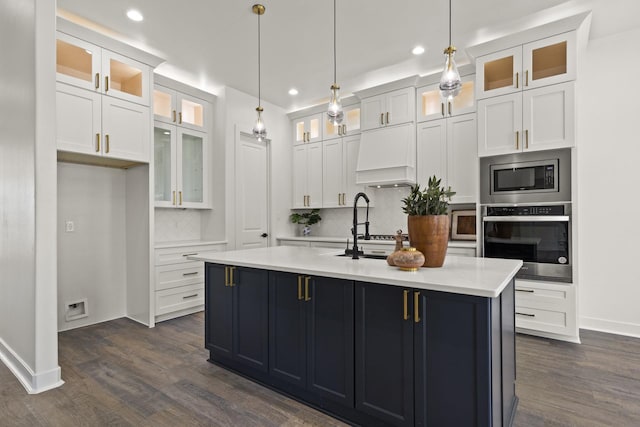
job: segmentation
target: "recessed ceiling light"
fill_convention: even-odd
[[[420,55],[424,53],[425,51],[424,47],[420,46],[417,46],[413,48],[412,53],[415,55]]]
[[[142,21],[144,18],[140,11],[133,9],[131,9],[127,11],[127,17],[133,21],[138,22]]]
[[[297,89],[293,88],[291,88],[288,92],[289,94],[293,96],[293,95],[297,95],[299,93]]]

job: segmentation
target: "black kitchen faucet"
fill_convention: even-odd
[[[358,192],[354,198],[353,219],[353,225],[352,232],[354,240],[353,248],[352,253],[352,259],[359,259],[359,254],[357,243],[358,235],[357,230],[357,226],[363,224],[365,225],[365,231],[364,240],[370,240],[369,229],[369,219],[368,221],[369,204],[370,200],[366,194],[362,192]],[[364,223],[358,223],[357,216],[357,203],[360,197],[364,198],[367,204],[366,209],[366,219]]]

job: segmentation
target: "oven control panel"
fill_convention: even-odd
[[[564,206],[560,205],[551,205],[549,206],[517,206],[495,207],[487,207],[487,216],[556,216],[565,214]]]

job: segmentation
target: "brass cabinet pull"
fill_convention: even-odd
[[[311,299],[310,295],[309,294],[309,286],[310,276],[306,276],[305,279],[305,301],[310,301]]]
[[[188,253],[186,254],[182,254],[183,257],[194,256],[194,255],[198,255],[198,253]]]
[[[172,191],[172,205],[176,205],[176,191],[174,191],[176,190]]]
[[[347,133],[347,125],[345,124],[342,125],[343,129],[343,135],[346,135]]]
[[[381,113],[380,116],[380,125],[384,125],[384,113]]]
[[[98,152],[100,151],[100,133],[96,133],[96,147],[95,151]]]
[[[105,76],[105,92],[108,92],[109,90],[109,76]]]
[[[407,320],[409,319],[408,308],[408,295],[409,291],[408,290],[404,290],[403,293],[403,320]]]
[[[448,115],[451,115],[452,113],[452,103],[450,102],[448,102]]]
[[[528,86],[529,84],[529,70],[526,70],[525,73],[525,86]]]
[[[225,287],[229,286],[229,267],[227,266],[225,266]]]
[[[519,131],[516,131],[516,149],[519,149]]]
[[[179,112],[178,115],[179,118],[178,123],[181,124],[182,124],[182,112]]]
[[[108,153],[110,152],[110,139],[109,134],[105,134],[105,152]]]
[[[236,267],[232,266],[230,268],[229,266],[230,275],[229,286],[232,287],[236,285],[234,282],[234,271]]]
[[[310,142],[311,136],[310,137],[310,132],[307,132],[307,142]]]
[[[445,110],[444,103],[441,103],[441,115],[444,116],[445,116]]]
[[[185,299],[189,299],[194,298],[198,296],[198,294],[191,294],[193,295],[183,296],[183,300]]]
[[[173,110],[172,112],[172,116],[173,116],[172,120],[175,124],[176,120],[176,110]]]
[[[340,193],[338,193],[338,205],[341,205],[342,203],[342,194]]]
[[[414,292],[414,321],[415,323],[419,323],[421,319],[420,320],[419,311],[419,299],[420,293],[421,292],[418,291]]]
[[[99,89],[100,76],[99,73],[96,73],[95,76],[95,89]]]
[[[389,124],[390,122],[389,117],[390,119],[390,114],[388,111],[386,114],[386,124]]]
[[[196,275],[198,274],[197,270],[196,272],[183,273],[183,277],[191,276]]]
[[[534,293],[534,290],[528,289],[517,289],[516,287],[515,291],[518,292]]]
[[[310,207],[310,195],[307,195],[307,206]]]
[[[181,191],[177,192],[179,193],[179,205],[182,205],[183,203],[183,192]]]
[[[520,312],[515,312],[516,315],[524,316],[529,317],[533,317],[531,318],[535,317],[535,314],[524,313]]]
[[[525,148],[528,149],[529,147],[529,133],[528,129],[526,130],[525,131]]]
[[[303,300],[302,287],[302,278],[304,277],[299,275],[298,278],[298,300]]]
[[[516,72],[516,88],[519,88],[519,74],[520,73]]]

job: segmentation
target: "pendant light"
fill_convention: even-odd
[[[266,138],[267,132],[262,116],[263,109],[261,106],[261,72],[260,39],[260,16],[265,13],[265,7],[261,4],[253,4],[252,10],[258,17],[258,107],[256,108],[257,114],[257,119],[253,129],[253,134],[260,143]]]
[[[446,56],[445,66],[440,81],[439,87],[442,97],[449,100],[458,95],[462,86],[460,76],[454,58],[456,48],[452,45],[451,38],[451,0],[449,0],[449,46],[443,51]]]
[[[339,125],[342,121],[344,116],[344,112],[342,108],[339,92],[340,88],[336,82],[336,16],[336,0],[333,0],[333,37],[334,71],[334,78],[333,83],[330,88],[331,92],[330,100],[328,105],[327,114],[330,122],[334,125]]]

